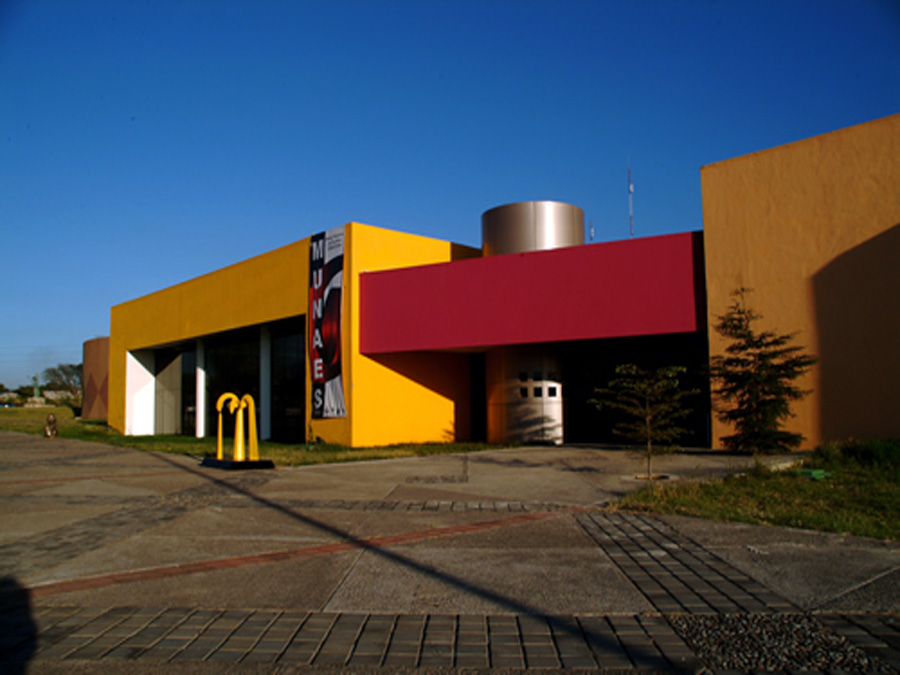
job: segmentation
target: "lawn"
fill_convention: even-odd
[[[201,457],[216,454],[216,440],[214,436],[202,439],[180,435],[126,436],[109,429],[103,421],[80,420],[76,418],[68,407],[50,408],[0,408],[0,429],[42,435],[47,415],[55,414],[60,437],[152,451],[174,453]],[[293,445],[259,441],[259,451],[262,459],[268,459],[280,466],[289,466],[384,459],[468,452],[503,447],[481,443],[444,443],[404,444],[389,446],[351,449],[344,446],[322,443]],[[232,439],[226,438],[224,451],[227,458],[232,454]]]
[[[687,481],[656,488],[646,488],[625,497],[614,505],[614,509],[695,516],[711,519],[793,527],[895,540],[900,539],[900,441],[869,441],[822,445],[798,470],[772,471],[760,466],[744,474],[713,481]],[[822,476],[816,480],[809,474]]]

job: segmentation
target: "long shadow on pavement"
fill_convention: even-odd
[[[607,645],[612,648],[617,646],[616,641],[598,633],[594,633],[582,627],[572,618],[549,615],[532,606],[502,595],[457,576],[436,569],[398,553],[372,544],[332,525],[295,511],[230,483],[178,463],[161,454],[152,453],[157,459],[202,478],[212,483],[248,498],[259,504],[353,544],[358,548],[369,551],[385,559],[434,578],[465,592],[500,605],[515,614],[520,614],[543,619],[553,628],[581,639],[587,639],[590,643]]]

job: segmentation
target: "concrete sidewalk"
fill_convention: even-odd
[[[0,432],[0,561],[7,598],[27,598],[29,604],[7,602],[5,647],[9,663],[25,663],[35,672],[108,669],[203,668],[228,662],[268,672],[281,666],[328,668],[485,668],[691,669],[727,663],[705,653],[672,616],[815,615],[818,626],[860,646],[855,663],[899,667],[900,546],[861,538],[679,518],[605,514],[597,507],[639,486],[640,460],[620,451],[576,447],[512,449],[471,454],[248,472],[227,472],[201,467],[196,459]],[[653,468],[675,480],[738,471],[748,460],[708,453],[659,457]]]

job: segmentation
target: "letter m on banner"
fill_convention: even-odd
[[[308,322],[309,338],[309,363],[312,386],[312,403],[311,418],[318,419],[346,416],[342,371],[341,347],[342,343],[342,282],[344,247],[344,227],[332,229],[312,236],[310,242],[310,264]]]

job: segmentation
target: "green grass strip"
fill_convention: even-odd
[[[0,408],[0,429],[38,435],[42,435],[47,416],[52,413],[56,416],[59,437],[150,451],[189,455],[197,457],[216,455],[216,440],[214,436],[201,439],[183,435],[125,436],[109,429],[104,421],[77,420],[68,407],[44,408]],[[289,466],[360,461],[471,452],[488,449],[495,449],[506,446],[479,443],[413,443],[364,448],[349,448],[345,446],[324,443],[304,444],[285,444],[259,441],[260,458],[272,460],[278,466]],[[224,451],[226,456],[231,457],[233,440],[226,437]]]
[[[644,488],[621,499],[611,508],[665,514],[685,515],[718,520],[801,528],[827,532],[845,533],[888,540],[900,540],[900,471],[897,464],[867,465],[848,458],[843,461],[827,463],[829,475],[818,479],[793,471],[772,471],[760,466],[742,475],[733,475],[720,480],[680,482],[653,488]],[[806,469],[820,469],[824,463],[818,453],[804,463]]]

